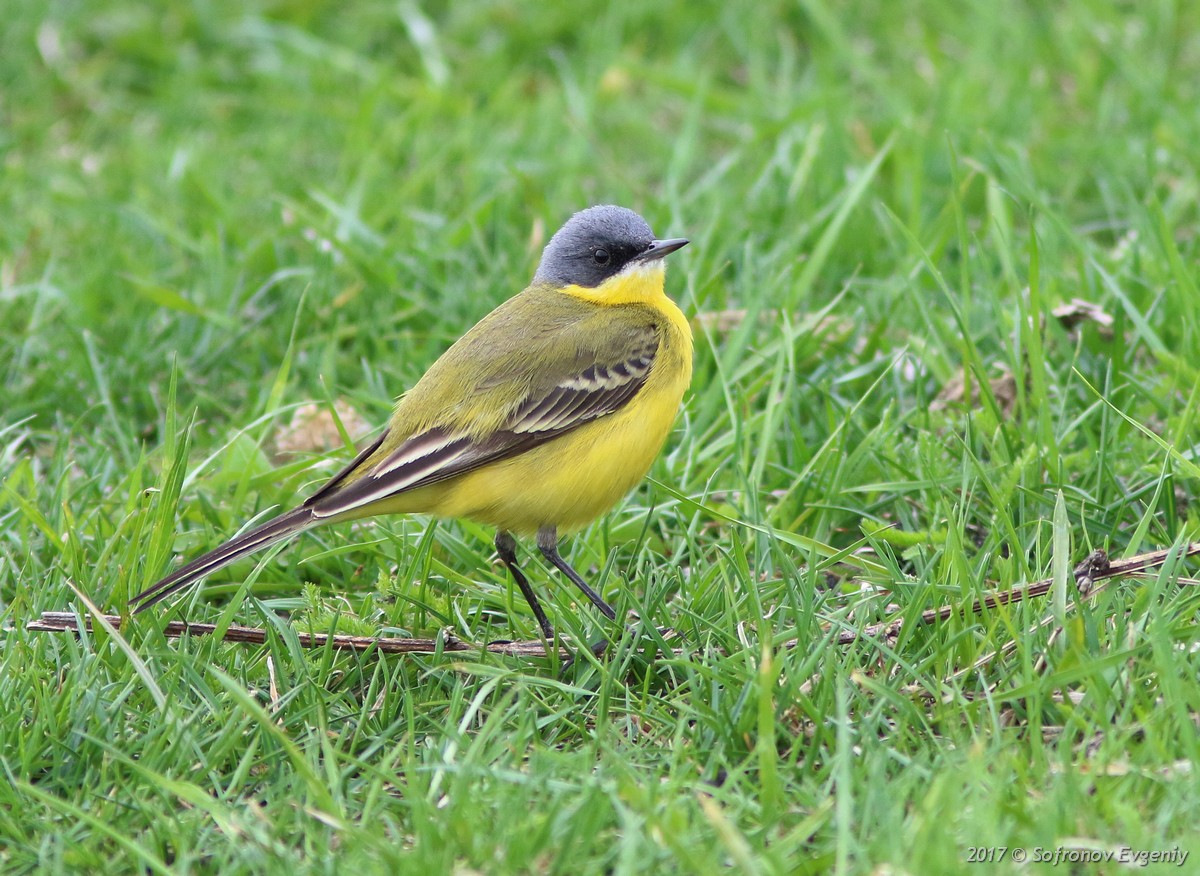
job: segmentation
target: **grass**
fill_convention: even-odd
[[[9,871],[383,872],[958,872],[980,846],[1009,849],[980,872],[1016,872],[1011,850],[1131,849],[1197,852],[1200,678],[1193,562],[1111,584],[1077,606],[1065,587],[1071,566],[1097,547],[1121,556],[1199,539],[1200,317],[1197,305],[1200,11],[1186,2],[1037,4],[923,2],[657,3],[590,8],[527,3],[177,3],[17,3],[0,36],[0,322],[0,768],[0,868]],[[163,638],[153,615],[76,639],[25,631],[38,612],[94,604],[111,611],[168,568],[277,506],[295,503],[347,456],[341,445],[273,456],[297,406],[316,401],[381,425],[393,400],[467,326],[528,281],[545,238],[573,210],[598,201],[640,209],[660,234],[693,238],[668,275],[670,291],[697,320],[696,377],[675,433],[646,486],[564,547],[618,609],[645,619],[604,661],[575,664],[447,655],[380,659],[298,649],[292,624],[352,631],[528,639],[537,626],[490,553],[490,532],[469,523],[405,519],[330,528],[218,576],[172,615],[271,627],[265,648]],[[1057,597],[839,646],[837,634],[1056,574]],[[532,558],[531,577],[563,633],[592,641],[610,628]],[[1112,318],[1068,327],[1052,311],[1078,297]],[[692,651],[661,654],[650,624],[677,627]]]

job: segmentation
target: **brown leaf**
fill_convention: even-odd
[[[1002,415],[1006,417],[1012,413],[1017,397],[1017,387],[1014,375],[1004,368],[999,375],[989,381],[989,387]],[[929,410],[940,411],[965,402],[966,382],[964,374],[960,372],[948,381],[931,405]],[[977,380],[973,378],[971,382],[970,408],[978,407],[980,403],[979,385]]]
[[[1066,329],[1070,330],[1075,328],[1082,323],[1091,322],[1096,323],[1102,336],[1111,339],[1114,319],[1098,304],[1074,297],[1068,302],[1053,309],[1051,313]]]
[[[289,423],[276,434],[272,443],[272,455],[278,463],[282,458],[301,453],[323,452],[342,446],[343,442],[332,412],[327,405],[311,403],[301,406],[294,413]],[[346,431],[353,438],[370,431],[370,425],[345,401],[339,400],[334,403],[334,408]]]

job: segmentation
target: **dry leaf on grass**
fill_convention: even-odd
[[[989,387],[1002,415],[1006,417],[1010,415],[1015,405],[1017,394],[1016,379],[1010,371],[1004,369],[1001,374],[989,381]],[[939,411],[964,402],[966,393],[966,380],[963,373],[959,371],[944,387],[930,406],[930,410]],[[974,377],[971,381],[970,406],[974,408],[980,404],[979,383]]]
[[[1098,304],[1074,297],[1068,302],[1053,309],[1051,313],[1067,330],[1073,330],[1082,323],[1091,322],[1095,323],[1101,336],[1107,338],[1112,338],[1113,317]]]
[[[272,442],[272,455],[276,462],[295,454],[325,452],[341,446],[343,442],[332,412],[327,405],[313,403],[301,406],[294,413],[289,423],[276,434]],[[371,427],[346,401],[338,400],[333,406],[347,434],[355,438],[369,432]]]

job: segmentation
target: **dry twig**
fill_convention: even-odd
[[[331,647],[336,650],[364,652],[375,650],[385,653],[408,654],[427,654],[440,652],[476,652],[483,651],[517,657],[546,657],[548,652],[542,641],[493,642],[480,645],[448,636],[441,639],[427,639],[317,634],[296,631],[297,639],[302,647],[314,648]],[[79,618],[73,612],[44,612],[39,619],[28,623],[27,629],[33,631],[58,632],[79,632]],[[162,633],[169,638],[178,638],[187,635],[212,635],[216,630],[216,624],[170,621],[165,626]],[[231,625],[222,636],[225,641],[253,644],[265,644],[268,635],[265,629]],[[105,618],[113,627],[119,627],[122,621],[121,616],[105,614]],[[560,647],[558,655],[565,660],[570,654]],[[91,617],[83,622],[89,631],[93,626]]]
[[[543,641],[494,642],[478,644],[447,636],[441,639],[426,639],[317,634],[296,631],[300,646],[364,652],[373,650],[395,654],[486,652],[510,656],[533,658],[549,656]],[[1111,561],[1104,551],[1097,550],[1074,568],[1077,587],[1085,597],[1098,581],[1137,573],[1162,564],[1171,553],[1172,548],[1142,554],[1123,560]],[[971,615],[1044,596],[1051,590],[1053,579],[1047,578],[1006,591],[988,594],[966,607],[947,605],[925,610],[915,623],[926,625],[944,621],[959,614]],[[839,644],[849,644],[861,639],[892,638],[897,636],[904,622],[902,618],[868,626],[860,630],[844,630],[836,637]],[[50,632],[79,632],[79,617],[73,612],[44,612],[39,619],[27,623],[27,630]],[[268,638],[265,629],[232,625],[223,634],[224,641],[263,645]],[[186,635],[213,635],[217,625],[171,621],[162,630],[168,638],[176,638]],[[1192,542],[1179,551],[1180,558],[1200,554],[1200,542]],[[118,628],[122,621],[120,616],[104,615],[109,624]],[[562,660],[571,656],[564,647],[557,652]],[[794,647],[800,643],[792,639],[784,647]],[[91,617],[84,621],[87,630],[92,628]],[[684,653],[686,649],[676,649],[676,655]]]
[[[1099,581],[1134,574],[1162,564],[1175,549],[1165,549],[1141,554],[1122,560],[1111,560],[1103,550],[1096,550],[1075,567],[1074,572],[1077,587],[1084,596],[1088,595]],[[947,605],[925,610],[916,621],[920,626],[944,621],[959,614],[973,615],[1005,605],[1009,605],[1045,596],[1051,589],[1054,578],[1045,578],[1010,590],[987,594],[966,607]],[[843,630],[838,637],[839,644],[848,644],[863,638],[896,637],[903,625],[903,618],[872,625],[860,630]],[[1179,558],[1200,554],[1200,542],[1190,542],[1179,551]]]

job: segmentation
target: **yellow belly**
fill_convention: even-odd
[[[684,318],[673,303],[667,302],[671,310],[655,362],[643,388],[624,408],[522,454],[442,482],[407,492],[372,506],[370,513],[426,513],[441,517],[463,517],[522,534],[530,534],[550,525],[564,531],[578,530],[609,510],[644,477],[666,440],[691,377],[692,355],[690,331]]]
[[[514,458],[465,475],[451,482],[430,511],[440,516],[465,517],[526,535],[548,525],[567,531],[579,529],[609,510],[645,476],[668,436],[680,400],[661,397],[653,403],[631,404],[621,411]]]

